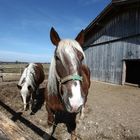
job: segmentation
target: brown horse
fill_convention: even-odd
[[[66,40],[61,40],[57,32],[52,28],[50,33],[50,37],[52,42],[56,47],[54,56],[51,63],[49,72],[48,83],[46,93],[46,107],[48,114],[48,124],[50,125],[54,124],[53,127],[54,127],[52,132],[51,135],[53,135],[55,128],[58,123],[65,123],[67,127],[69,133],[71,133],[71,139],[73,140],[77,139],[76,132],[75,134],[76,124],[76,115],[80,112],[83,117],[83,111],[85,104],[87,100],[88,90],[90,86],[90,72],[87,66],[83,64],[82,63],[82,62],[85,57],[84,53],[81,47],[84,41],[84,35],[83,31],[77,36],[75,40],[65,39]]]
[[[17,86],[20,90],[21,95],[23,100],[24,108],[24,110],[27,110],[29,106],[29,102],[31,98],[32,101],[32,107],[31,105],[32,112],[35,105],[37,95],[36,95],[40,84],[42,83],[45,77],[43,68],[42,64],[38,63],[29,63],[31,64],[27,65],[23,72],[18,84],[17,85]]]

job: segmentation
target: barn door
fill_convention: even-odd
[[[124,63],[124,68],[126,73],[125,76],[125,83],[137,84],[140,85],[140,59],[136,60],[125,60]]]

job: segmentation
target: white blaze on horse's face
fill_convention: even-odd
[[[30,97],[30,92],[29,92],[27,83],[25,83],[22,87],[20,92],[22,97],[24,106],[24,110],[28,109],[27,108],[28,101]]]
[[[72,109],[71,108],[71,112],[78,112],[81,108],[84,103],[84,101],[82,97],[81,90],[80,81],[75,81],[75,82],[71,87],[71,89],[72,97],[69,97],[69,101]]]

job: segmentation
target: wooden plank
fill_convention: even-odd
[[[2,113],[0,111],[0,128],[8,138],[8,139],[13,140],[33,140],[33,138],[32,138],[28,135],[21,129],[11,120]]]

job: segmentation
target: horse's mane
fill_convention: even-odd
[[[61,40],[58,45],[57,50],[56,54],[57,53],[58,53],[62,63],[63,63],[64,67],[68,65],[65,62],[62,54],[66,53],[68,58],[68,59],[72,59],[72,64],[73,66],[77,66],[77,65],[79,62],[79,60],[76,54],[76,50],[80,51],[83,55],[84,59],[85,58],[85,54],[84,54],[83,50],[77,41],[68,39],[64,39],[66,40]],[[58,92],[57,86],[56,71],[55,67],[56,61],[55,63],[55,59],[53,56],[51,63],[49,71],[48,82],[48,94],[55,94],[55,96]]]

